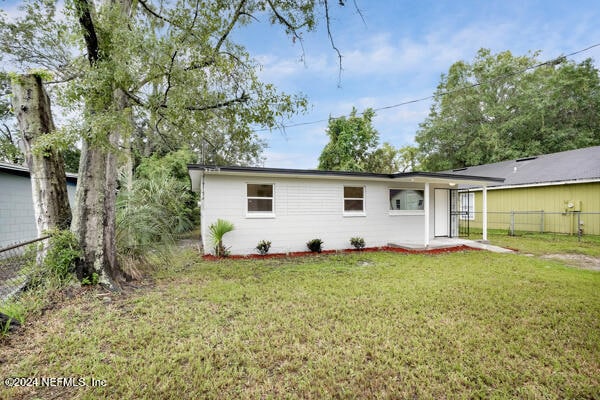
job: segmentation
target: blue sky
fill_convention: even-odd
[[[344,56],[341,84],[338,88],[338,69],[336,56],[323,29],[304,35],[304,63],[302,48],[283,33],[281,28],[271,27],[264,21],[238,31],[236,37],[262,65],[261,78],[276,85],[282,92],[306,94],[311,107],[307,114],[296,116],[286,124],[293,124],[324,120],[331,116],[347,115],[354,105],[360,112],[367,107],[378,108],[431,96],[450,65],[459,60],[472,61],[479,48],[490,48],[494,53],[509,50],[518,56],[534,50],[542,50],[540,60],[544,61],[600,43],[600,5],[592,1],[407,1],[393,0],[377,1],[355,0],[365,17],[365,24],[355,10],[352,0],[347,0],[345,8],[337,6],[337,1],[331,0],[332,31],[337,46]],[[284,133],[277,131],[259,133],[268,143],[265,167],[317,168],[319,155],[328,138],[325,131],[328,124],[324,122],[287,128]],[[432,101],[428,100],[377,112],[373,125],[379,131],[381,139],[397,146],[412,144],[419,124],[427,115]],[[589,57],[600,63],[600,46],[570,58],[577,61]]]

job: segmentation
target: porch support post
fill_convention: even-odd
[[[488,240],[487,233],[487,187],[485,184],[482,189],[482,204],[483,202],[482,211],[482,222],[483,238],[482,238],[484,242]]]
[[[430,220],[430,194],[429,183],[426,181],[424,191],[424,246],[427,247],[429,246]]]

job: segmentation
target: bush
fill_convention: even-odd
[[[366,247],[364,246],[366,245],[365,242],[364,238],[358,237],[352,237],[350,240],[350,244],[357,250],[361,250]]]
[[[126,274],[133,278],[142,276],[136,267],[149,266],[153,258],[158,257],[168,261],[172,256],[172,251],[179,235],[192,229],[194,225],[189,208],[186,204],[191,200],[187,188],[188,184],[180,181],[163,171],[157,170],[153,175],[136,178],[128,189],[124,181],[123,186],[117,197],[116,210],[116,236],[118,256],[120,263],[126,270]],[[91,282],[93,277],[89,277]]]
[[[81,255],[81,251],[76,237],[71,231],[66,230],[52,232],[49,242],[49,247],[44,259],[44,266],[59,282],[64,283],[71,279],[75,271],[76,265]]]
[[[267,254],[269,250],[271,245],[271,241],[261,240],[263,241],[260,241],[256,247],[256,248],[261,255],[265,255]]]
[[[306,243],[307,246],[310,251],[313,252],[321,253],[322,249],[323,242],[321,239],[315,238],[317,239],[313,239]]]
[[[219,218],[216,222],[210,225],[209,229],[211,236],[212,242],[214,246],[215,255],[218,257],[225,257],[229,255],[228,249],[224,246],[223,242],[223,238],[225,234],[233,230],[234,230],[234,225],[230,222]]]

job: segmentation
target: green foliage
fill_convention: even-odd
[[[271,241],[261,240],[256,247],[256,248],[259,253],[259,254],[263,255],[267,254],[271,246]]]
[[[99,283],[100,277],[97,273],[92,273],[91,276],[85,277],[81,280],[81,284],[84,285],[96,285]]]
[[[311,252],[321,253],[322,251],[322,246],[324,242],[320,239],[318,237],[307,242],[306,244],[308,248]]]
[[[371,109],[366,109],[361,116],[357,116],[357,109],[353,108],[349,117],[330,118],[328,127],[326,132],[330,139],[329,143],[325,146],[319,158],[319,169],[326,170],[365,171],[370,155],[376,150],[379,140],[378,132],[372,127],[372,120],[376,113]]]
[[[211,236],[211,240],[214,247],[214,252],[217,257],[225,257],[229,255],[228,248],[224,247],[223,238],[225,234],[234,230],[234,225],[230,222],[222,219],[218,219],[217,221],[209,226],[209,231]]]
[[[49,232],[52,237],[50,237],[47,250],[44,258],[43,265],[44,270],[51,275],[48,276],[61,285],[66,283],[71,280],[76,269],[77,262],[81,256],[81,251],[77,239],[71,231],[67,230],[57,230]]]
[[[579,63],[560,59],[553,63],[530,69],[540,63],[537,52],[523,56],[513,56],[509,51],[493,54],[488,49],[481,49],[472,63],[460,61],[452,65],[439,84],[428,117],[420,126],[416,138],[423,169],[435,171],[477,165],[521,157],[562,151],[600,144],[600,119],[596,118],[600,111],[600,78],[597,70],[589,59]]]
[[[140,163],[135,170],[135,178],[148,181],[157,179],[157,177],[165,177],[176,180],[183,188],[183,192],[179,196],[180,205],[177,209],[177,214],[179,214],[194,225],[199,224],[200,213],[198,207],[198,194],[190,190],[189,183],[189,177],[187,168],[187,164],[196,162],[198,157],[190,150],[185,148],[180,150],[168,153],[161,157],[157,155],[142,159]],[[178,233],[182,233],[180,229]]]
[[[15,326],[21,325],[24,323],[25,319],[26,310],[24,305],[17,301],[7,301],[0,304],[0,337],[7,335],[11,329]]]
[[[350,243],[355,249],[359,250],[362,250],[366,245],[364,238],[360,237],[353,237],[350,239]]]
[[[0,162],[6,162],[16,164],[22,164],[24,161],[24,157],[17,145],[17,139],[9,121],[12,116],[12,106],[10,102],[9,97],[11,91],[10,86],[10,79],[6,73],[0,73]]]
[[[150,157],[142,159],[140,164],[136,168],[135,173],[136,177],[142,179],[149,179],[157,175],[168,175],[180,181],[189,181],[189,177],[187,168],[187,164],[193,163],[197,161],[196,155],[189,148],[185,148],[177,151],[167,153],[166,155],[160,156],[156,154]]]
[[[165,170],[157,170],[155,174],[135,179],[130,190],[123,189],[117,196],[116,227],[117,249],[120,257],[135,260],[144,261],[149,251],[167,250],[168,246],[174,244],[178,234],[189,231],[194,225],[194,220],[190,213],[189,203],[192,201],[187,182],[183,183],[172,176]]]
[[[359,171],[379,173],[397,173],[401,168],[403,161],[398,150],[386,142],[379,148],[379,135],[372,125],[372,120],[376,113],[371,109],[366,109],[361,116],[357,116],[357,110],[353,108],[349,117],[330,118],[327,133],[330,139],[329,143],[324,147],[319,158],[319,169],[324,170]]]

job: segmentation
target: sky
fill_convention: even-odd
[[[339,0],[330,0],[331,30],[335,44],[343,55],[341,77],[337,57],[327,35],[321,6],[321,20],[317,30],[303,34],[302,44],[291,39],[280,26],[271,26],[264,17],[258,16],[258,21],[234,31],[233,40],[245,46],[250,54],[263,66],[258,75],[265,82],[273,83],[280,91],[290,94],[303,94],[309,102],[308,111],[283,122],[285,130],[257,130],[258,135],[267,142],[264,166],[286,168],[317,168],[320,152],[329,140],[326,133],[328,118],[348,115],[354,106],[360,112],[371,106],[377,112],[372,124],[379,133],[381,143],[388,142],[396,147],[412,144],[420,124],[428,115],[434,93],[442,75],[458,60],[472,62],[480,48],[488,48],[494,53],[510,50],[514,55],[524,55],[537,50],[542,51],[538,58],[542,62],[598,45],[568,58],[575,61],[591,58],[600,66],[600,3],[586,0],[563,1],[493,0],[344,0],[345,6],[338,6]],[[18,13],[19,0],[0,0],[0,7],[10,15]],[[394,107],[405,102],[412,103]]]
[[[323,24],[315,31],[303,35],[303,47],[291,40],[280,27],[269,26],[266,20],[235,31],[235,37],[263,67],[260,73],[261,80],[275,84],[279,90],[290,94],[303,93],[310,103],[308,112],[284,122],[288,126],[285,130],[259,131],[259,136],[267,141],[265,166],[285,168],[316,168],[321,150],[329,140],[326,131],[328,118],[348,115],[354,106],[361,112],[368,107],[377,109],[432,96],[443,74],[458,60],[471,62],[480,48],[488,48],[494,53],[509,50],[515,55],[524,55],[531,51],[540,50],[539,60],[544,61],[575,52],[600,43],[600,4],[594,1],[511,1],[463,1],[345,0],[345,7],[338,6],[338,1],[330,0],[332,38],[343,55],[341,81],[338,76],[337,54],[332,48]],[[431,99],[378,111],[372,125],[379,132],[381,142],[388,142],[397,147],[413,143],[419,125],[428,115]],[[600,46],[568,58],[575,61],[591,58],[600,66]],[[354,3],[358,5],[364,19],[357,13]]]

